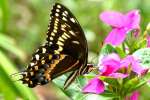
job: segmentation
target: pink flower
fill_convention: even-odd
[[[90,80],[88,84],[89,85],[87,85],[83,88],[83,92],[86,93],[92,93],[99,94],[104,92],[104,83],[100,80],[97,78],[93,78],[95,79]]]
[[[125,39],[126,38],[126,34],[130,31],[135,29],[139,29],[140,18],[139,11],[137,10],[133,10],[127,13],[128,14],[123,14],[118,12],[112,11],[106,11],[101,13],[100,15],[100,19],[104,22],[112,26],[113,29],[112,30],[106,38],[105,41],[106,44],[118,45],[122,43]]]
[[[139,92],[138,91],[134,91],[131,96],[130,99],[131,100],[138,100],[139,96]]]
[[[106,76],[107,76],[112,73],[116,72],[120,67],[120,60],[121,60],[117,54],[113,53],[112,54],[105,56],[102,60],[101,64],[97,64],[100,65],[100,69],[101,75]]]
[[[138,100],[139,96],[139,92],[138,91],[134,91],[130,97],[128,95],[125,100]]]
[[[110,77],[117,78],[124,78],[128,77],[128,74],[116,73],[118,72],[114,73],[113,73],[109,75]]]
[[[126,75],[119,73],[114,73],[119,69],[120,65],[120,59],[118,55],[116,54],[111,54],[107,56],[102,59],[102,64],[98,64],[103,66],[100,66],[103,68],[99,70],[101,71],[100,77],[101,76],[108,76],[114,78],[124,78],[128,76],[129,75],[124,74]],[[104,84],[102,80],[101,82],[101,80],[97,78],[99,75],[95,78],[89,81],[89,83],[83,88],[83,92],[86,93],[94,93],[99,94],[104,92]]]
[[[104,85],[103,81],[98,78],[98,77],[102,76],[116,78],[116,79],[119,78],[124,78],[128,77],[130,73],[125,73],[117,72],[122,68],[127,68],[131,67],[131,70],[139,75],[143,75],[142,74],[147,72],[148,70],[141,67],[139,64],[138,60],[137,60],[132,56],[130,55],[123,59],[120,59],[118,55],[114,53],[109,55],[108,55],[103,58],[100,64],[98,64],[100,67],[100,74],[96,76],[97,77],[89,81],[89,83],[83,88],[83,92],[86,93],[94,93],[99,94],[104,92]]]
[[[137,73],[138,75],[142,75],[146,73],[148,70],[148,69],[141,67],[139,61],[136,59],[134,59],[136,58],[130,55],[129,55],[121,61],[121,65],[119,66],[124,67],[129,68],[127,67],[131,66],[133,72]]]

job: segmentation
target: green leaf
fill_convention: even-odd
[[[101,53],[99,54],[106,55],[107,55],[111,53],[116,52],[115,48],[109,44],[106,44],[106,46],[105,44],[101,50]]]
[[[111,91],[105,90],[105,92],[99,95],[106,97],[113,97],[111,98],[116,97],[114,98],[118,97],[118,95]]]
[[[0,47],[1,47],[5,49],[19,57],[20,59],[24,60],[25,58],[25,53],[21,50],[19,49],[15,43],[15,40],[10,37],[6,36],[7,35],[0,34]]]
[[[95,74],[90,73],[83,76],[86,77],[84,78],[91,79],[95,77]]]
[[[121,48],[117,47],[116,46],[117,55],[118,53],[120,57],[123,58],[127,55],[125,53]]]
[[[58,86],[61,91],[62,92],[67,96],[71,98],[75,98],[73,97],[77,94],[75,93],[80,93],[80,89],[78,85],[79,84],[74,83],[70,84],[72,85],[70,86],[65,90],[63,89],[65,80],[66,80],[67,76],[68,75],[63,75],[58,78],[53,80],[53,85],[54,83],[57,88]]]
[[[147,73],[146,75],[140,78],[138,84],[135,84],[134,88],[133,86],[132,89],[131,91],[133,91],[139,88],[147,83],[150,79],[150,73]]]
[[[150,79],[150,73],[148,73],[144,76],[139,78],[137,77],[131,79],[125,83],[124,84],[124,92],[125,90],[128,94],[129,93],[139,88],[147,83]]]
[[[145,68],[149,68],[150,64],[150,48],[142,48],[144,49],[140,49],[134,52],[133,55],[134,56],[138,57],[138,58],[140,61],[141,66]]]
[[[76,84],[78,84],[78,85],[82,90],[83,87],[87,82],[85,78],[83,77],[85,76],[80,76],[76,78]]]
[[[139,83],[139,78],[137,77],[135,77],[131,79],[126,82],[125,81],[123,88],[124,86],[124,91],[129,92]]]
[[[21,96],[20,92],[18,90],[14,85],[13,83],[12,85],[13,81],[11,81],[8,74],[3,70],[2,66],[0,66],[0,88],[1,86],[0,90],[3,94],[4,97],[2,98],[5,98],[7,100],[12,99],[16,99],[17,96]]]
[[[1,23],[0,24],[0,31],[5,32],[8,24],[9,14],[9,7],[8,2],[9,4],[8,0],[0,0],[0,22],[3,22]]]
[[[79,99],[82,100],[112,100],[113,97],[102,96],[104,95],[100,94],[101,95],[94,94],[89,94],[85,96],[84,99]],[[76,100],[78,100],[77,98]],[[113,95],[112,94],[112,96],[113,96]]]
[[[99,76],[98,78],[103,81],[104,81],[110,85],[118,87],[116,86],[119,86],[118,80],[120,79],[118,79],[106,76]],[[121,78],[121,80],[122,80],[122,79]]]
[[[16,72],[17,72],[17,71],[14,65],[1,50],[0,53],[0,84],[1,82],[0,86],[1,85],[0,87],[3,87],[1,88],[2,90],[0,91],[3,91],[4,95],[7,95],[8,92],[11,96],[12,95],[11,97],[15,96],[25,99],[31,99],[32,97],[32,100],[37,100],[36,96],[34,94],[31,90],[32,89],[30,89],[21,83],[19,82],[15,82],[10,79],[10,75]],[[6,88],[7,90],[4,89]]]
[[[138,47],[141,48],[145,48],[147,44],[147,40],[146,40],[142,38],[140,42],[138,43]]]

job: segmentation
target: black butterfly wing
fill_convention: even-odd
[[[48,32],[48,36],[47,40],[54,43],[55,44],[61,46],[59,47],[64,49],[59,53],[70,55],[68,56],[58,64],[57,65],[53,71],[54,75],[53,73],[52,76],[56,76],[64,73],[68,71],[73,71],[79,69],[78,74],[76,71],[74,72],[70,75],[65,83],[66,84],[65,87],[67,87],[76,76],[81,73],[80,71],[85,67],[86,67],[87,62],[88,50],[87,45],[87,41],[85,37],[84,33],[79,23],[72,13],[67,8],[62,5],[57,3],[53,7],[51,15],[51,21],[49,25],[50,27]],[[54,41],[50,41],[50,38],[54,38],[56,40]],[[56,36],[52,36],[53,34],[54,33],[56,34]],[[57,33],[54,32],[56,32],[57,30]],[[56,28],[57,27],[59,28]],[[59,52],[59,49],[58,50]],[[71,63],[68,63],[69,62]]]
[[[52,12],[50,16],[51,16],[51,18],[49,26],[50,26],[48,31],[47,34],[48,35],[47,40],[49,44],[53,44],[54,45],[59,46],[57,50],[54,50],[54,53],[57,53],[66,54],[72,57],[77,60],[81,60],[79,61],[82,62],[83,65],[86,65],[87,61],[87,42],[83,31],[79,23],[71,12],[67,8],[62,5],[58,3],[56,3],[53,7]],[[57,71],[57,68],[61,68],[60,67],[56,67],[56,69]]]
[[[82,74],[82,70],[86,70],[88,52],[87,41],[79,23],[70,11],[64,6],[58,3],[56,3],[53,7],[50,17],[50,21],[47,34],[47,41],[44,46],[42,46],[34,53],[31,61],[27,69],[23,74],[22,72],[23,77],[21,80],[30,87],[34,87],[37,85],[42,85],[47,83],[51,80],[67,72],[72,71],[74,72],[69,76],[69,77],[66,82],[67,86],[74,80],[76,76]]]
[[[47,38],[48,43],[51,44],[56,45],[56,47],[59,46],[54,52],[55,53],[62,53],[67,54],[77,59],[79,58],[79,53],[81,53],[81,56],[84,55],[86,59],[87,55],[87,42],[83,31],[79,23],[73,15],[67,8],[62,5],[58,3],[56,3],[53,7],[52,12],[51,10],[50,21],[49,28],[47,34],[48,37]]]

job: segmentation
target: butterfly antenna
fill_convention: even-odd
[[[24,74],[25,75],[26,75],[26,71],[25,70],[23,71],[17,72],[10,75],[10,78],[13,79],[11,80],[15,82],[18,81],[22,80]]]
[[[21,75],[25,74],[26,71],[24,69],[23,71],[17,72],[10,75],[11,77],[19,75]]]

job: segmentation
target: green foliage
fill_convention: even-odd
[[[17,71],[18,73],[18,68],[23,69],[25,65],[26,65],[35,49],[45,41],[46,33],[48,24],[49,16],[50,9],[55,0],[23,0],[25,1],[19,0],[0,0],[0,99],[13,100],[19,98],[34,100],[37,100],[37,96],[40,94],[35,94],[33,90],[27,87],[20,82],[14,82],[13,77],[9,76]],[[102,55],[105,55],[112,52],[117,52],[121,57],[125,56],[124,50],[120,47],[115,48],[110,45],[106,45],[101,49],[100,45],[106,36],[111,30],[111,28],[102,23],[98,18],[100,13],[105,10],[115,10],[119,11],[126,12],[132,9],[139,9],[142,17],[141,26],[141,33],[145,28],[145,27],[150,20],[149,12],[150,4],[149,0],[122,0],[120,3],[120,0],[89,0],[85,2],[84,0],[57,0],[61,3],[68,7],[78,19],[86,34],[88,40],[89,46],[89,51],[97,55],[97,58],[100,51]],[[91,94],[82,94],[81,90],[87,81],[83,77],[78,78],[74,84],[67,90],[63,91],[63,85],[66,77],[59,80],[53,82],[56,84],[53,86],[58,87],[53,90],[47,88],[47,92],[56,90],[58,94],[56,98],[62,100],[63,97],[66,100],[67,97],[76,100],[91,100],[96,100],[98,99],[103,100],[107,100],[106,95],[111,95],[117,96],[109,91],[106,91],[102,96]],[[141,64],[145,66],[149,66],[149,53],[148,55],[149,50],[144,49],[144,51],[140,50],[136,51],[134,54],[141,58],[142,60]],[[149,79],[149,75],[137,81],[136,88],[141,86]],[[135,45],[135,50],[134,48],[133,53],[137,48],[145,46],[145,39],[142,42]],[[133,79],[130,83],[126,83],[126,88],[133,86],[133,82],[137,78]],[[85,76],[88,80],[94,77],[93,73]],[[131,91],[135,89],[135,88],[130,88]],[[90,57],[93,58],[95,57]],[[113,83],[116,84],[118,83]]]
[[[140,49],[134,52],[133,54],[134,56],[135,54],[136,58],[137,56],[140,61],[140,63],[143,67],[148,68],[149,68],[150,64],[150,58],[149,60],[150,56],[150,48],[144,48]]]
[[[13,63],[11,63],[11,62],[1,50],[0,53],[0,88],[1,86],[0,91],[1,94],[2,92],[4,96],[2,97],[7,100],[18,98],[18,97],[21,98],[27,99],[32,98],[34,100],[36,100],[36,96],[33,94],[31,90],[20,83],[14,81],[10,79],[10,74],[11,72],[15,72],[17,71],[16,68],[15,68]]]
[[[114,47],[108,44],[106,44],[106,46],[105,44],[101,50],[100,54],[105,55],[107,55],[111,53],[115,53],[116,51]]]

